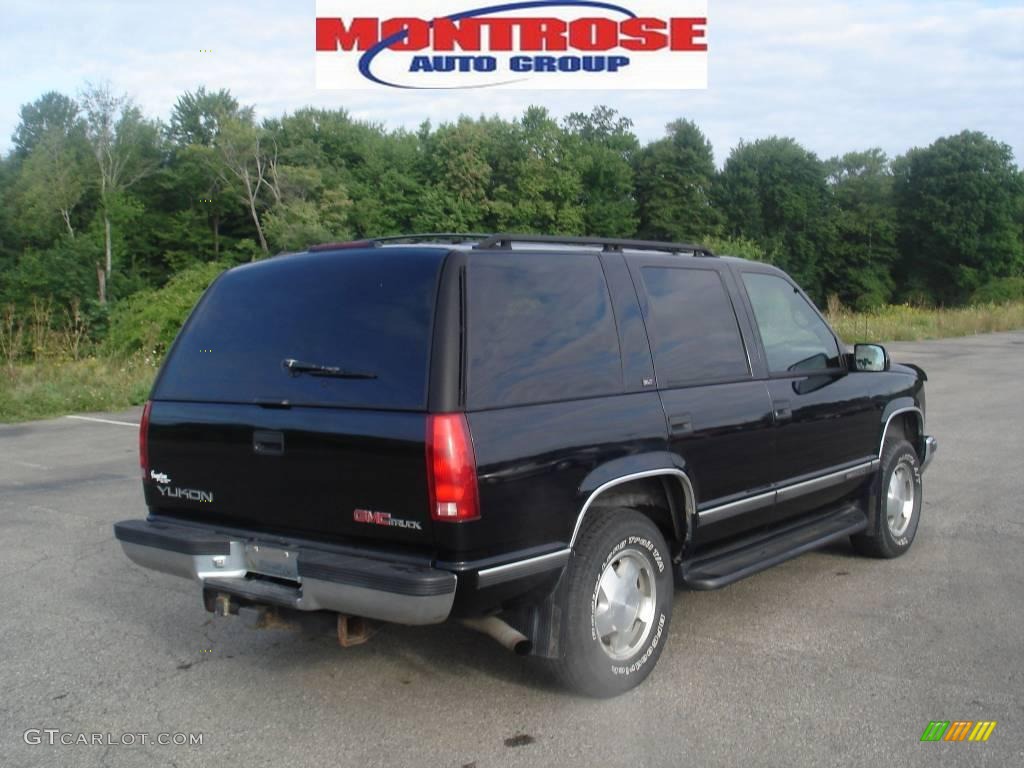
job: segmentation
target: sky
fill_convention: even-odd
[[[1024,164],[1024,0],[906,0],[846,2],[839,0],[710,0],[708,31],[710,77],[707,91],[503,91],[473,92],[321,91],[314,87],[314,1],[226,0],[5,0],[0,7],[0,152],[9,150],[20,107],[52,89],[74,96],[86,82],[107,83],[133,97],[149,116],[166,120],[177,97],[186,90],[226,88],[265,117],[307,106],[348,109],[354,116],[393,127],[415,128],[426,118],[437,124],[465,114],[515,117],[531,104],[546,106],[557,117],[605,103],[630,118],[641,141],[659,138],[668,122],[681,117],[693,119],[711,139],[719,165],[737,143],[774,135],[791,136],[823,158],[877,146],[894,156],[966,129],[982,131],[1012,147],[1019,166]]]

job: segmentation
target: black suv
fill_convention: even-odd
[[[863,344],[848,352],[799,286],[774,266],[715,255],[700,246],[623,240],[515,235],[429,235],[324,245],[229,270],[207,290],[171,348],[143,412],[139,447],[148,518],[114,525],[126,554],[140,565],[200,581],[207,609],[224,615],[252,608],[279,621],[315,615],[335,619],[343,645],[365,639],[369,620],[426,625],[456,617],[518,651],[544,657],[567,684],[591,695],[616,695],[649,675],[666,643],[676,586],[713,590],[844,536],[863,554],[894,558],[912,546],[922,505],[921,475],[937,447],[925,431],[924,371],[891,363],[883,347]]]

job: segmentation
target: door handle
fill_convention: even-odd
[[[774,403],[773,415],[776,421],[782,421],[792,418],[792,412],[789,401],[785,400],[779,400]]]
[[[676,436],[693,433],[692,416],[688,413],[684,413],[669,416],[669,432],[670,436]]]
[[[284,447],[284,438],[283,433],[275,431],[256,430],[253,434],[253,449],[256,454],[265,455],[283,455]]]

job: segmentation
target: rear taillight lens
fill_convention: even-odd
[[[149,471],[148,444],[148,435],[151,409],[152,405],[152,401],[147,401],[144,406],[140,423],[139,434],[139,456],[142,475],[144,481],[148,481]]]
[[[480,515],[475,456],[467,420],[464,414],[433,414],[428,416],[426,442],[426,458],[431,518],[436,521],[460,522],[478,519]]]

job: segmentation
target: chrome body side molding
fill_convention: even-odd
[[[712,507],[699,512],[698,517],[700,521],[706,523],[717,522],[750,512],[774,504],[776,499],[776,491],[772,490],[743,499]]]
[[[484,588],[509,581],[530,576],[563,567],[567,563],[572,550],[567,548],[553,552],[481,570],[478,573],[478,588]]]
[[[787,501],[803,495],[814,493],[836,485],[868,475],[879,466],[879,461],[875,459],[858,465],[829,473],[818,477],[780,487],[777,491],[777,501]]]
[[[787,484],[771,491],[757,494],[747,498],[707,508],[698,512],[698,519],[703,523],[714,523],[780,502],[789,500],[868,475],[877,469],[880,463],[877,458],[853,466],[829,472],[820,476]]]

